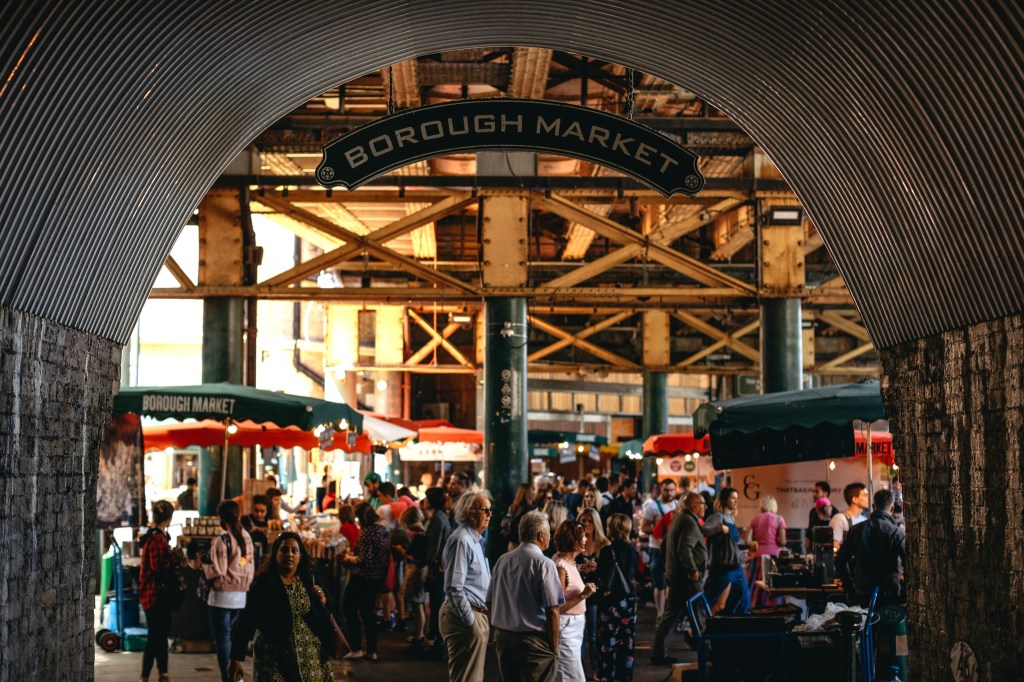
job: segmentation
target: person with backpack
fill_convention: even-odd
[[[232,628],[246,605],[247,593],[253,581],[255,572],[253,543],[250,535],[242,526],[240,520],[240,507],[232,500],[225,500],[217,507],[223,533],[211,543],[210,552],[202,559],[199,567],[209,588],[207,600],[211,633],[215,648],[222,682],[232,682],[228,669],[230,661]]]
[[[182,594],[178,594],[177,586],[168,578],[173,576],[178,559],[170,547],[167,530],[173,514],[173,505],[167,501],[161,500],[153,503],[150,530],[140,539],[141,557],[139,587],[140,604],[144,610],[148,627],[147,643],[143,655],[140,682],[148,682],[154,663],[158,666],[159,682],[168,682],[168,641],[172,611],[180,607]]]

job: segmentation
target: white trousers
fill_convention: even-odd
[[[585,630],[585,614],[577,615],[563,615],[559,616],[560,633],[559,638],[557,672],[555,678],[556,682],[586,682],[581,658],[582,646]]]

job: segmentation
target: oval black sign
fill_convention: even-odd
[[[480,150],[525,150],[549,152],[581,159],[616,169],[645,183],[666,196],[679,192],[692,195],[700,191],[706,182],[697,167],[697,155],[656,130],[607,112],[574,105],[531,99],[496,98],[491,99],[463,100],[413,109],[377,120],[329,143],[323,149],[323,158],[316,170],[316,178],[321,185],[353,189],[382,174],[413,162],[446,154]]]

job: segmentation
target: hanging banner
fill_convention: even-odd
[[[144,503],[142,428],[140,418],[134,414],[126,413],[115,417],[105,428],[103,439],[100,445],[97,478],[96,528],[114,528],[124,526],[139,526],[146,522],[143,509]]]
[[[326,187],[341,186],[351,190],[387,172],[417,161],[443,155],[481,150],[521,150],[546,152],[577,158],[618,170],[648,185],[667,197],[678,192],[694,196],[706,182],[697,167],[698,156],[662,133],[615,114],[587,107],[534,99],[496,98],[464,100],[412,109],[379,119],[327,144],[323,149],[323,158],[316,170],[317,182]]]

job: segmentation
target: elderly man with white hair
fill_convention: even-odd
[[[453,508],[453,516],[458,524],[445,545],[442,558],[446,599],[440,610],[439,627],[448,651],[449,679],[453,682],[482,682],[486,649],[490,627],[486,602],[487,591],[491,580],[490,567],[485,555],[483,532],[491,519],[492,511],[490,496],[486,492],[470,493],[461,494]]]
[[[546,515],[536,510],[523,515],[519,527],[521,544],[498,559],[487,595],[495,637],[500,679],[504,682],[549,682],[556,679],[559,626],[559,607],[566,602],[554,562],[542,554],[551,541],[551,530]]]

